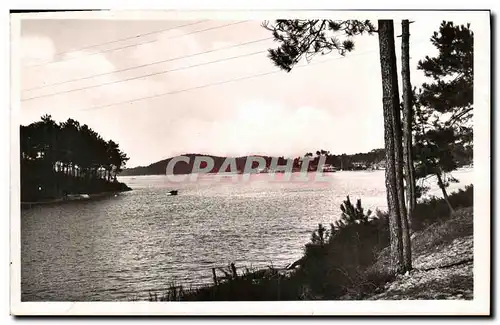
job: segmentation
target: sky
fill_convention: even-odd
[[[44,114],[50,114],[58,122],[72,118],[91,127],[106,140],[113,139],[130,158],[127,167],[151,164],[162,159],[185,153],[200,153],[224,156],[239,156],[253,154],[296,156],[322,149],[338,154],[364,152],[383,147],[382,93],[377,35],[355,37],[355,51],[343,57],[336,53],[314,57],[311,63],[303,62],[289,73],[278,70],[267,56],[266,49],[278,46],[270,38],[271,34],[261,26],[262,21],[194,20],[165,21],[157,20],[26,19],[21,22],[20,54],[21,124],[25,125],[37,120]],[[418,86],[427,79],[416,68],[419,59],[437,52],[428,39],[437,30],[442,19],[428,19],[423,17],[411,24],[410,48],[412,85]],[[400,38],[396,38],[396,50],[400,69]],[[401,35],[400,22],[395,20],[395,35]]]

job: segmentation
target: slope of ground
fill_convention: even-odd
[[[414,270],[404,275],[400,275],[365,299],[372,300],[431,299],[473,299],[473,207],[459,210],[449,219],[438,224],[434,224],[422,231],[412,235],[413,263]],[[373,267],[372,271],[382,268],[389,262],[389,252],[387,248],[381,254],[377,262]]]

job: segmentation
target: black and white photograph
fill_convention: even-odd
[[[155,11],[105,11],[11,13],[11,225],[11,313],[15,315],[98,314],[313,314],[361,315],[378,314],[486,315],[490,313],[490,11]]]

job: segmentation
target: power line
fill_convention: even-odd
[[[128,104],[148,99],[163,97],[169,95],[176,94],[193,90],[196,90],[209,87],[245,80],[261,77],[277,73],[283,71],[279,69],[258,74],[230,79],[228,80],[208,84],[195,87],[178,90],[159,94],[145,97],[138,98],[130,100],[92,107],[83,109],[81,110],[91,110],[100,109],[113,106],[124,104]],[[329,62],[338,59],[342,59],[346,57],[338,57],[322,61],[306,64],[300,66],[296,66],[294,69],[302,68]],[[358,55],[354,54],[348,57],[364,55],[371,53],[376,51],[372,51],[374,50],[356,54]]]
[[[59,56],[60,55],[70,53],[76,51],[83,50],[91,48],[100,46],[114,43],[127,40],[141,37],[155,34],[171,30],[190,26],[199,24],[207,21],[209,20],[203,20],[195,22],[181,25],[180,25],[168,28],[150,32],[141,34],[137,34],[137,35],[120,39],[108,42],[106,42],[89,46],[70,51],[56,53],[55,55]]]
[[[157,42],[157,38],[156,40],[152,40],[140,43],[125,46],[106,50],[101,51],[92,53],[88,53],[84,55],[76,57],[65,58],[61,60],[54,61],[38,64],[26,66],[27,67],[33,67],[56,63],[73,60],[104,53],[112,52],[132,47],[140,46],[145,44]],[[188,33],[182,35],[178,35],[166,38],[167,39],[172,39],[186,36],[208,31],[226,27],[246,22],[248,21],[241,21],[237,22],[208,28]]]
[[[89,76],[77,78],[64,81],[36,87],[22,90],[24,91],[31,91],[58,85],[66,84],[66,83],[84,80],[103,76],[115,73],[118,73],[137,69],[142,68],[149,66],[173,61],[205,54],[238,47],[245,45],[261,42],[267,40],[274,39],[271,37],[267,37],[269,38],[265,38],[251,41],[228,46],[216,49],[209,50],[201,52],[188,55],[171,58],[137,66],[116,70],[109,72],[102,73]]]
[[[150,96],[142,97],[121,102],[119,102],[103,105],[86,108],[81,110],[91,110],[104,108],[124,104],[128,104],[144,100],[149,99],[157,98],[173,94],[175,94],[204,88],[214,86],[255,78],[273,74],[283,71],[279,69],[271,71],[243,77],[235,78],[223,81],[180,90],[168,92]],[[378,49],[350,55],[347,57],[343,56],[322,61],[301,65],[303,66],[296,66],[295,69],[311,66],[328,62],[339,59],[350,58],[350,57],[363,55],[375,52],[378,52]],[[421,42],[414,42],[416,43],[422,43]]]
[[[216,63],[227,61],[259,54],[267,52],[266,50],[262,50],[254,52],[216,60],[193,65],[189,66],[166,70],[156,72],[144,75],[132,77],[120,80],[107,82],[99,84],[82,87],[81,88],[71,89],[64,91],[35,96],[23,99],[20,101],[28,101],[36,99],[50,97],[58,95],[80,91],[108,85],[130,81],[148,77],[183,70],[206,65]],[[355,55],[349,55],[352,56],[357,56]],[[362,54],[366,52],[360,53]]]
[[[257,77],[264,76],[276,73],[282,70],[274,70],[268,72],[249,76],[232,79],[220,82],[208,84],[191,88],[183,89],[181,90],[164,93],[151,96],[139,98],[121,102],[104,105],[82,109],[85,110],[89,110],[100,109],[112,106],[123,104],[128,104],[139,101],[166,96],[168,95],[180,93],[193,90],[229,83]],[[317,62],[312,64],[318,64]],[[304,66],[299,66],[302,67]]]
[[[151,40],[140,43],[138,43],[116,48],[105,50],[99,52],[87,53],[83,55],[76,57],[70,57],[55,61],[52,61],[45,63],[27,66],[27,68],[31,68],[34,67],[47,65],[57,63],[79,59],[85,57],[111,52],[112,52],[138,46],[147,44],[157,42],[157,40]]]
[[[73,52],[78,51],[85,50],[100,46],[119,42],[127,40],[141,37],[155,34],[175,29],[194,25],[202,23],[209,20],[202,20],[197,22],[181,25],[165,29],[150,32],[141,34],[137,34],[137,35],[116,40],[111,41],[92,45],[76,49],[69,51],[55,53],[54,56],[59,56]],[[52,60],[54,61],[49,61],[37,64],[29,65],[25,67],[32,67],[39,66],[55,62],[63,61],[61,60]]]
[[[216,60],[202,63],[194,65],[156,72],[148,74],[115,81],[94,85],[69,90],[65,91],[48,94],[37,96],[32,97],[21,100],[22,101],[27,101],[41,98],[54,96],[73,92],[85,90],[98,87],[139,79],[157,75],[165,74],[171,72],[183,70],[210,64],[217,63],[250,56],[267,52],[267,50],[258,51],[241,55]]]

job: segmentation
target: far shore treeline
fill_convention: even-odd
[[[325,165],[330,165],[339,170],[348,170],[365,169],[369,167],[377,168],[382,166],[385,157],[385,153],[384,149],[375,149],[367,153],[360,153],[349,155],[345,154],[339,155],[333,155],[324,150],[319,150],[314,153],[306,153],[300,157],[294,157],[293,168],[294,172],[300,170],[302,158],[309,157],[311,160],[309,165],[311,170],[315,170],[321,155],[326,155]],[[175,164],[173,171],[174,174],[190,174],[193,169],[194,158],[197,156],[204,156],[212,158],[214,162],[214,166],[211,171],[212,173],[221,172],[228,172],[231,170],[220,170],[227,157],[202,154],[195,154],[191,153],[182,155],[189,158],[189,163],[180,161]],[[154,175],[165,175],[168,163],[175,157],[171,157],[146,166],[142,166],[124,169],[119,176]],[[243,171],[248,157],[262,157],[266,162],[266,168],[270,168],[274,157],[278,165],[287,165],[287,156],[276,157],[260,155],[251,155],[247,156],[235,157],[236,168],[239,172]],[[258,163],[254,162],[251,168],[256,168]]]
[[[344,154],[336,155],[324,150],[318,150],[314,153],[310,152],[304,154],[304,156],[294,158],[293,171],[300,171],[302,158],[307,157],[311,159],[310,166],[310,170],[316,170],[320,156],[325,156],[325,166],[332,166],[336,170],[376,170],[385,168],[385,149],[374,149],[367,153]],[[220,170],[227,157],[202,154],[184,154],[184,156],[189,158],[189,163],[180,161],[175,164],[173,171],[174,174],[190,174],[194,166],[194,157],[199,156],[211,157],[214,162],[214,166],[211,171],[212,173],[221,172],[228,172],[231,170]],[[147,166],[142,166],[131,168],[126,168],[118,174],[120,176],[160,175],[165,175],[167,166],[174,156],[151,164]],[[277,165],[286,165],[286,157],[275,157],[258,155],[237,157],[236,156],[235,161],[238,172],[243,172],[248,157],[262,157],[266,162],[266,168],[270,168],[273,158],[277,159]],[[463,156],[459,162],[460,166],[471,164],[472,160],[471,156]],[[252,168],[256,168],[257,164],[253,161]],[[205,167],[202,163],[201,167]]]
[[[106,141],[100,135],[85,124],[81,125],[71,118],[64,122],[56,123],[50,115],[43,115],[40,120],[26,126],[20,125],[21,201],[39,201],[63,198],[70,194],[92,194],[128,190],[129,188],[124,184],[117,182],[116,176],[124,167],[129,158],[120,149],[118,144],[112,140]]]

